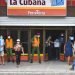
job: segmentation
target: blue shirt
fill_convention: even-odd
[[[1,47],[0,47],[0,51],[3,51],[4,49],[4,39],[0,39],[0,46],[3,46]]]

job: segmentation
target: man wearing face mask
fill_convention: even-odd
[[[24,55],[24,51],[22,45],[20,43],[20,39],[17,39],[17,42],[14,47],[16,58],[16,63],[18,68],[20,64],[20,61],[21,51]]]
[[[12,61],[13,62],[14,62],[12,50],[13,50],[13,38],[12,40],[11,36],[8,36],[5,43],[7,54],[7,60],[9,63],[11,59]]]
[[[2,34],[0,37],[0,56],[1,60],[0,64],[3,64],[4,66],[4,40]]]
[[[36,34],[38,35],[34,35],[34,37],[32,39],[32,54],[31,59],[31,63],[33,63],[33,60],[34,52],[37,51],[39,62],[40,63],[41,63],[40,52],[40,48],[39,50],[40,44],[40,34]]]

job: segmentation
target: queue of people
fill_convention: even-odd
[[[16,61],[17,67],[20,63],[20,58],[22,51],[24,55],[24,51],[22,46],[20,42],[20,39],[17,39],[15,46],[13,40],[11,37],[12,36],[8,36],[6,40],[5,39],[5,43],[3,37],[1,34],[0,39],[0,65],[3,64],[4,65],[5,64],[4,61],[4,44],[5,46],[5,47],[7,55],[7,62],[11,62],[10,61],[14,62],[13,51],[14,50],[16,57]]]
[[[14,62],[13,51],[15,52],[16,59],[16,63],[18,67],[20,64],[20,62],[21,58],[20,60],[21,54],[22,52],[24,55],[24,49],[20,41],[20,39],[18,39],[17,38],[16,43],[14,46],[14,42],[11,36],[10,35],[6,37],[8,38],[4,41],[2,34],[0,37],[0,53],[1,59],[0,64],[4,64],[4,47],[5,45],[5,49],[7,54],[7,62],[11,62],[10,61]],[[39,63],[41,63],[40,52],[39,48],[40,44],[40,35],[34,35],[33,39],[32,37],[32,43],[31,41],[32,45],[31,59],[31,63],[33,63],[33,59],[34,53],[36,50],[38,54]]]
[[[52,38],[53,37],[49,36],[46,41],[46,46],[48,53],[47,51],[48,55],[48,60],[52,60],[52,56],[53,56],[52,50],[54,50],[55,54],[54,52],[55,56],[54,54],[55,58],[53,59],[58,60],[59,60],[61,47],[62,45],[59,39],[57,38],[53,41],[52,42]],[[63,45],[63,47],[64,47],[64,46]]]
[[[46,44],[48,51],[48,60],[51,60],[52,54],[53,47],[56,53],[56,60],[59,60],[60,55],[60,50],[63,50],[61,52],[64,51],[63,54],[64,52],[64,56],[67,60],[67,62],[69,65],[74,64],[75,66],[75,62],[74,63],[73,60],[74,60],[75,61],[75,41],[72,37],[72,40],[70,37],[67,42],[64,42],[63,39],[63,34],[62,36],[59,40],[57,37],[54,41],[52,41],[52,37],[50,35],[48,38],[46,42]],[[72,61],[72,57],[73,59]],[[61,39],[61,40],[60,41],[60,39]]]
[[[21,58],[20,60],[21,54],[22,52],[24,55],[24,49],[20,41],[20,39],[18,39],[17,38],[16,43],[14,46],[14,42],[12,38],[10,37],[12,36],[8,36],[6,40],[5,39],[5,43],[3,37],[1,34],[0,39],[0,62],[1,60],[0,64],[4,64],[2,65],[6,64],[4,62],[4,45],[6,50],[7,56],[7,61],[10,62],[10,61],[14,62],[13,51],[14,50],[15,51],[16,61],[17,66],[21,65],[20,64],[20,62]],[[61,48],[60,47],[62,46],[63,42],[59,42],[63,40],[59,40],[57,37],[54,41],[54,42],[51,40],[52,38],[50,35],[46,41],[46,45],[48,49],[48,59],[51,60],[52,54],[51,56],[52,52],[51,54],[52,51],[51,51],[54,44],[54,48],[56,52],[56,59],[59,60],[60,50]],[[65,44],[64,42],[64,54],[66,58],[67,56],[67,62],[70,66],[71,62],[71,57],[74,56],[75,56],[75,40],[74,43],[72,42],[70,38],[69,39]],[[39,63],[41,63],[40,50],[40,34],[37,34],[33,36],[31,41],[32,45],[31,58],[31,63],[33,63],[33,58],[35,51],[37,51]]]

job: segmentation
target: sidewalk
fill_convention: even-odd
[[[26,62],[21,62],[20,66],[19,67],[19,68],[16,67],[16,63],[11,63],[13,62],[7,63],[4,64],[6,65],[0,65],[0,75],[75,75],[75,71],[73,71],[69,70],[71,66],[67,65],[67,63],[66,62],[56,61],[51,61],[47,62],[43,62],[40,64],[37,62],[32,63]]]

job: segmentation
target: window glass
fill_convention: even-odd
[[[14,45],[18,37],[18,33],[17,30],[9,30],[8,35],[10,35],[12,38],[14,42]]]
[[[22,44],[24,48],[24,53],[28,53],[28,31],[21,31],[20,34],[20,39]]]

